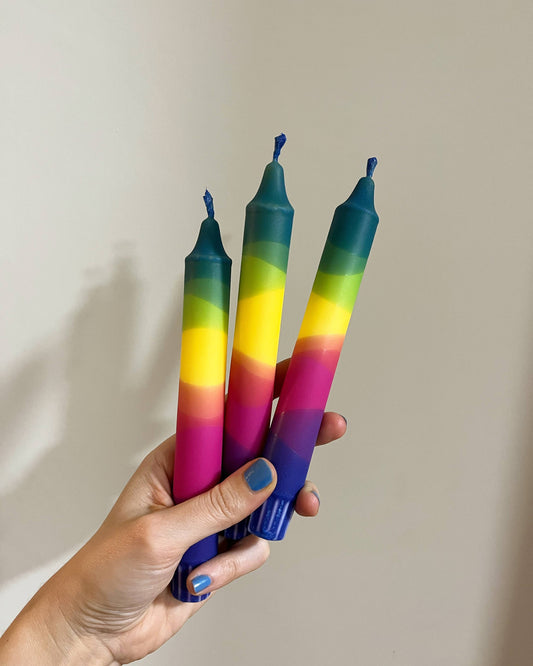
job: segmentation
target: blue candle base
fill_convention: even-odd
[[[249,526],[249,518],[245,518],[245,519],[225,530],[224,535],[228,540],[237,541],[242,539],[249,535],[250,535]]]
[[[171,591],[173,596],[179,601],[193,603],[202,601],[208,598],[209,594],[199,595],[190,594],[186,585],[187,578],[195,566],[189,565],[184,565],[180,564],[173,577],[171,584]]]
[[[251,533],[266,540],[277,541],[283,539],[294,511],[295,501],[280,497],[274,492],[261,507],[254,511],[250,517],[249,524],[249,529]]]
[[[185,602],[193,603],[202,601],[208,598],[209,594],[197,595],[191,594],[188,589],[186,583],[188,577],[192,570],[199,566],[208,560],[216,556],[218,552],[218,535],[212,535],[192,546],[185,552],[178,566],[170,584],[171,591],[174,597],[180,601]]]

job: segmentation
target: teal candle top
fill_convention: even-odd
[[[225,251],[222,243],[219,226],[214,217],[214,211],[212,195],[206,190],[203,198],[206,206],[208,217],[202,222],[196,244],[190,254],[186,257],[185,261],[187,262],[204,259],[208,259],[212,261],[232,262]]]
[[[294,210],[289,201],[286,192],[283,167],[278,163],[278,157],[286,139],[285,134],[280,134],[275,140],[275,146],[273,159],[266,167],[258,190],[255,196],[246,207],[246,224],[244,232],[243,245],[265,241],[281,243],[288,248],[290,243]]]
[[[328,235],[325,247],[319,267],[319,271],[332,274],[343,275],[364,270],[371,247],[378,218],[374,205],[374,183],[372,176],[377,164],[377,158],[369,158],[367,166],[367,175],[359,180],[355,188],[346,201],[337,207]],[[355,218],[357,222],[358,233],[354,233],[353,227]],[[358,262],[359,266],[354,266],[354,262]]]
[[[196,244],[192,251],[185,259],[185,294],[208,300],[226,313],[226,317],[229,310],[229,298],[232,261],[225,251],[222,242],[219,225],[214,218],[213,200],[207,189],[204,198],[208,214],[207,218],[202,221]]]

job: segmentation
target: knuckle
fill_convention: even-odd
[[[242,551],[237,548],[233,554],[230,550],[229,555],[224,561],[223,568],[223,578],[226,584],[263,566],[267,560],[270,554],[270,546],[267,541],[259,539],[248,552]]]
[[[233,580],[238,577],[240,572],[240,568],[237,559],[233,558],[229,558],[225,563],[224,579],[229,582]]]
[[[261,548],[261,553],[262,559],[261,564],[264,564],[268,559],[270,555],[270,546],[269,542],[263,539],[260,540]]]
[[[158,542],[161,532],[159,522],[155,514],[148,514],[139,518],[134,522],[132,530],[133,532],[132,536],[136,547],[142,551],[145,556],[156,555]]]
[[[223,483],[214,487],[208,494],[209,510],[214,517],[224,522],[232,521],[239,507],[240,502],[237,493],[232,489],[231,484]]]

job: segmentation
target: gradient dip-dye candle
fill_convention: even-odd
[[[206,191],[205,198],[208,216],[202,223],[195,247],[185,260],[183,314],[173,490],[174,502],[179,503],[210,489],[220,480],[222,455],[228,322],[231,262],[223,247],[218,224],[214,218],[211,195]],[[186,588],[186,579],[191,570],[217,554],[218,538],[216,534],[192,546],[184,555],[171,583],[171,589],[174,596],[182,601],[200,601],[208,595],[191,595]]]
[[[279,337],[293,218],[293,210],[286,193],[283,168],[278,161],[280,151],[285,142],[285,135],[276,136],[273,160],[266,166],[258,192],[246,208],[238,301],[225,416],[223,462],[223,474],[228,475],[250,460],[261,454],[270,422]],[[248,534],[247,519],[226,531],[226,537],[236,540]]]
[[[374,237],[378,222],[374,206],[374,184],[372,177],[377,160],[372,158],[368,161],[367,175],[360,179],[350,197],[336,208],[306,310],[263,453],[276,466],[278,481],[275,490],[265,503],[251,515],[249,526],[250,531],[260,537],[271,540],[283,539],[292,515],[297,494],[304,484],[339,357]]]

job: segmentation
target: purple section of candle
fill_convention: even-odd
[[[226,415],[225,449],[224,460],[224,474],[230,473],[251,459],[259,455],[264,441],[265,433],[268,428],[270,417],[270,409],[266,410],[263,406],[252,407],[248,405],[246,409],[239,409]],[[247,434],[244,442],[239,440],[239,436],[243,432]]]
[[[322,420],[324,410],[299,410],[299,411],[280,414],[269,435],[265,449],[264,454],[275,466],[278,477],[276,489],[277,496],[292,500],[305,483],[309,462]],[[275,433],[282,433],[282,437]]]
[[[286,443],[295,453],[303,458],[309,458],[314,447],[323,415],[323,409],[302,409],[277,413],[273,422],[265,448],[265,455],[270,451],[271,440],[280,440]]]
[[[277,495],[291,500],[304,484],[309,464],[321,424],[339,356],[340,350],[322,350],[314,349],[294,354],[284,382],[282,394],[265,444],[264,455],[275,465],[278,475],[278,482],[276,488]]]

